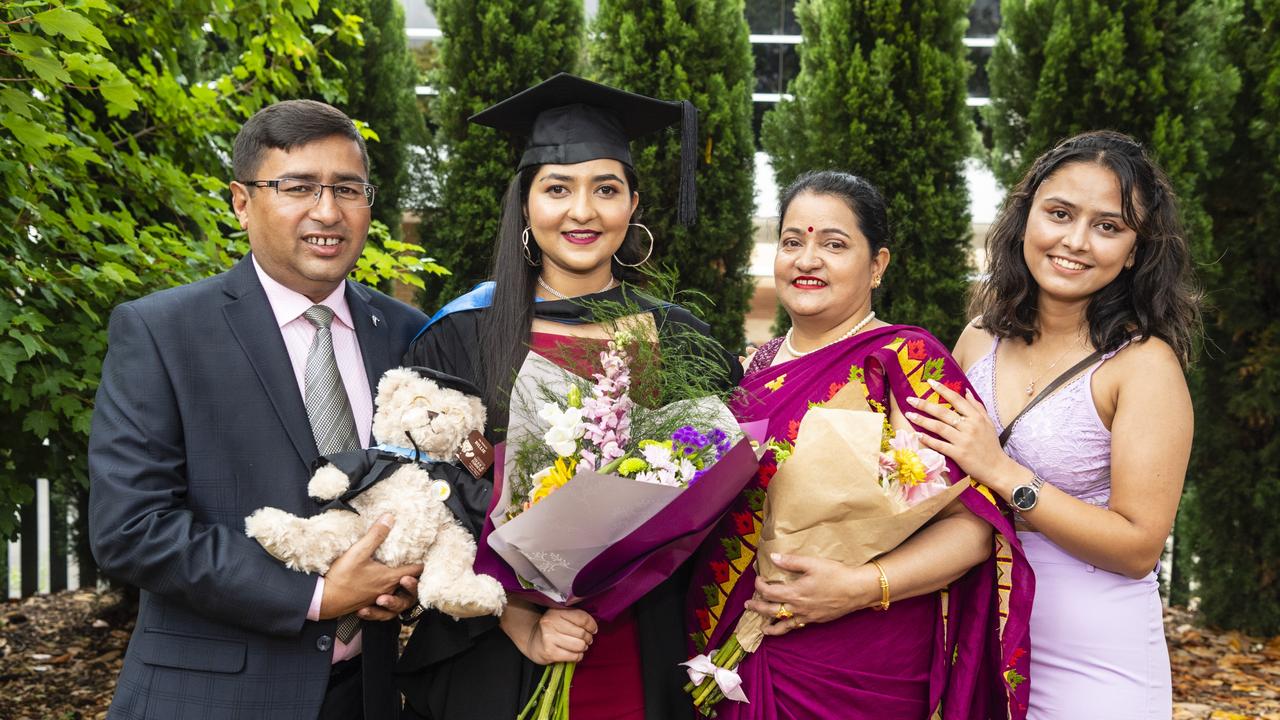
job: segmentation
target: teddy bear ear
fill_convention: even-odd
[[[466,400],[471,410],[472,414],[476,419],[476,423],[482,428],[486,426],[487,422],[487,412],[485,407],[479,398],[467,395]]]
[[[376,403],[383,406],[392,395],[409,383],[415,380],[417,376],[411,371],[404,368],[394,368],[384,373],[378,384]]]

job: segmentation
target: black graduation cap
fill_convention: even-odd
[[[528,137],[529,142],[516,170],[543,164],[571,164],[604,158],[615,159],[633,168],[629,140],[660,130],[677,122],[681,122],[681,150],[679,220],[682,225],[690,225],[696,220],[696,190],[694,176],[696,165],[697,109],[688,101],[664,101],[628,92],[565,73],[560,73],[472,116],[469,120],[477,124]]]
[[[455,390],[466,395],[478,397],[482,395],[480,389],[468,380],[445,373],[435,369],[421,366],[414,366],[406,368],[423,378],[431,380],[441,387]]]

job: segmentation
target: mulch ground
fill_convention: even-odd
[[[134,610],[115,592],[70,591],[0,604],[0,717],[9,720],[94,720],[104,717],[133,624]],[[1214,631],[1197,625],[1192,614],[1178,607],[1167,611],[1165,621],[1174,673],[1174,720],[1280,720],[1280,636],[1271,639],[1255,638],[1233,632]]]

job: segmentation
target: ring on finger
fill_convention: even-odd
[[[773,616],[777,620],[783,620],[794,617],[794,613],[786,607],[784,603],[779,603],[778,609]]]

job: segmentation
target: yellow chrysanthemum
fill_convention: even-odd
[[[914,486],[920,484],[926,477],[926,467],[916,452],[908,449],[893,450],[893,457],[897,466],[898,480],[901,486]]]
[[[552,467],[548,469],[547,475],[543,477],[540,484],[531,497],[531,501],[535,504],[545,498],[552,492],[565,484],[573,477],[577,462],[577,459],[561,457],[555,461]]]
[[[643,459],[631,457],[626,459],[621,462],[618,468],[618,474],[629,477],[634,474],[642,471],[648,469],[648,465]]]

